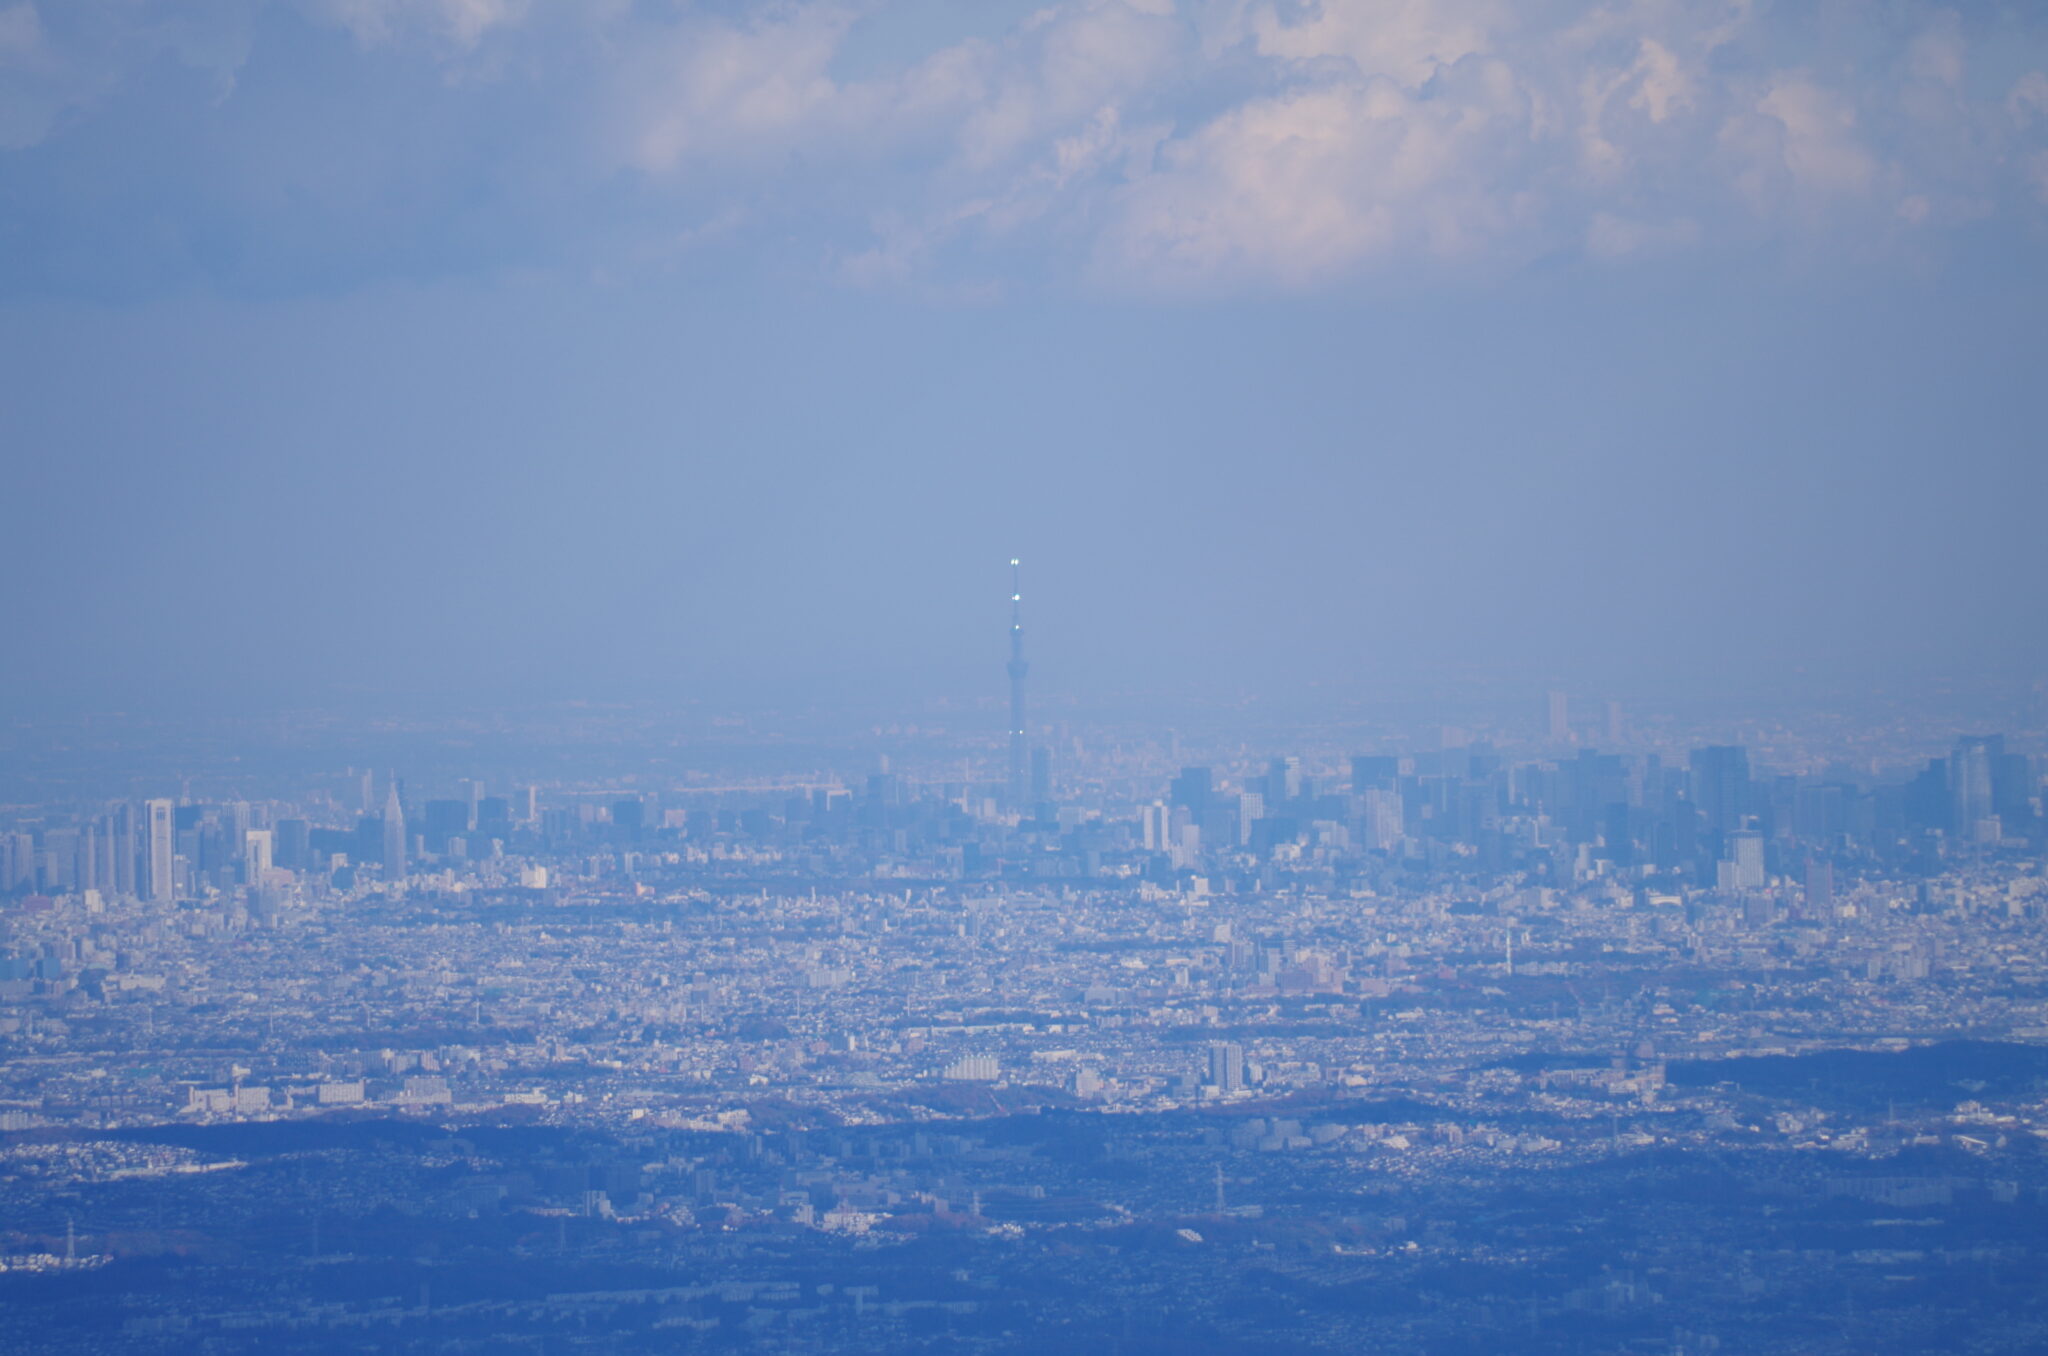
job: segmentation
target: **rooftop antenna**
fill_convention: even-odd
[[[1008,799],[1012,808],[1022,807],[1026,801],[1028,788],[1028,752],[1027,747],[1025,681],[1029,666],[1025,658],[1021,614],[1021,561],[1013,556],[1010,561],[1012,577],[1010,640],[1010,656],[1007,666],[1010,690],[1010,724],[1008,778]]]

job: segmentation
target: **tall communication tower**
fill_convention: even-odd
[[[1010,657],[1007,666],[1010,685],[1010,721],[1008,783],[1008,803],[1013,808],[1021,808],[1026,802],[1028,793],[1029,755],[1027,746],[1025,681],[1029,666],[1024,656],[1021,610],[1021,571],[1019,558],[1012,558],[1013,585],[1011,598]]]

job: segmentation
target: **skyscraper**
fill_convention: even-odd
[[[1399,759],[1390,755],[1353,755],[1350,760],[1352,792],[1357,795],[1372,789],[1392,790],[1397,788],[1399,776]]]
[[[1567,693],[1560,691],[1550,691],[1548,695],[1548,738],[1553,742],[1567,742],[1570,737],[1569,710]]]
[[[1234,1042],[1211,1042],[1208,1048],[1208,1083],[1226,1093],[1238,1091],[1244,1087],[1244,1057],[1242,1044]]]
[[[1363,847],[1372,851],[1392,851],[1400,847],[1405,832],[1405,810],[1399,790],[1372,788],[1362,794],[1362,815]]]
[[[1007,666],[1010,689],[1010,726],[1008,780],[1008,803],[1014,808],[1024,806],[1028,793],[1029,761],[1027,748],[1025,682],[1029,666],[1024,657],[1023,634],[1021,620],[1021,571],[1019,558],[1012,558],[1013,582],[1010,636],[1010,656]]]
[[[116,894],[123,898],[134,898],[146,892],[138,885],[137,872],[139,852],[136,840],[136,817],[133,803],[125,802],[115,808],[110,828],[112,862],[111,883]]]
[[[1690,762],[1693,784],[1693,797],[1711,831],[1729,833],[1744,828],[1750,811],[1751,784],[1746,750],[1739,746],[1708,746],[1693,751]]]
[[[1264,784],[1263,797],[1266,805],[1276,810],[1290,805],[1301,795],[1301,782],[1300,761],[1298,757],[1288,756],[1270,760]]]
[[[243,832],[243,870],[245,882],[252,885],[264,885],[274,865],[273,854],[273,831],[250,829]]]
[[[1823,914],[1832,910],[1834,903],[1834,885],[1832,864],[1825,859],[1814,857],[1807,860],[1805,874],[1805,901],[1809,910]]]
[[[1170,848],[1171,820],[1171,811],[1164,802],[1156,802],[1142,808],[1141,815],[1143,848],[1147,851],[1165,851]]]
[[[1949,759],[1948,782],[1951,800],[1950,815],[1956,836],[1967,843],[1997,837],[1997,829],[1988,823],[1994,815],[1994,766],[2004,755],[2003,736],[1965,736],[1957,739]]]
[[[115,820],[113,816],[103,816],[97,821],[95,878],[98,886],[103,892],[128,893],[119,890],[117,860],[118,845],[115,830]],[[132,876],[132,863],[129,870]]]
[[[146,801],[144,806],[145,826],[143,855],[146,897],[153,902],[169,902],[173,894],[174,824],[173,803],[168,799],[159,798]]]
[[[407,874],[406,846],[407,832],[397,786],[395,782],[389,788],[382,816],[382,863],[386,880],[402,880]]]
[[[1209,810],[1213,787],[1212,770],[1208,767],[1184,767],[1169,785],[1169,804],[1186,808],[1192,819],[1199,823],[1205,818]]]
[[[1716,881],[1721,887],[1752,891],[1763,889],[1767,883],[1766,862],[1762,834],[1745,830],[1730,834],[1728,842],[1728,854]]]
[[[89,821],[80,827],[73,846],[72,880],[74,888],[82,892],[99,888],[98,868],[99,860],[96,825]]]

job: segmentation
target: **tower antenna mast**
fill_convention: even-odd
[[[1025,658],[1021,612],[1021,561],[1013,556],[1010,562],[1012,569],[1010,656],[1007,666],[1010,689],[1010,720],[1008,782],[1008,799],[1011,808],[1021,808],[1026,801],[1029,775],[1026,724],[1025,681],[1029,666]]]

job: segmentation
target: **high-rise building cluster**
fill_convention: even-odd
[[[1181,768],[1150,798],[1120,804],[1089,788],[1059,797],[1045,747],[1036,748],[1026,805],[1013,808],[1007,788],[876,771],[855,784],[782,791],[584,793],[487,795],[479,779],[466,779],[456,795],[409,802],[399,779],[386,779],[374,811],[348,816],[332,800],[191,803],[156,797],[71,815],[41,809],[0,831],[0,893],[167,900],[246,893],[256,910],[274,909],[295,892],[390,888],[419,873],[464,873],[483,863],[600,856],[624,864],[670,856],[777,862],[790,873],[840,877],[881,871],[939,880],[1067,880],[1243,894],[1288,887],[1381,888],[1404,876],[1568,889],[1595,881],[1643,891],[1745,891],[1873,873],[1931,874],[1970,854],[2039,851],[2044,829],[2041,768],[1995,735],[1968,736],[1910,776],[1790,775],[1756,767],[1742,746],[1703,745],[1678,764],[1653,755],[1580,748],[1566,756],[1513,760],[1483,743],[1407,755],[1368,753],[1313,767],[1300,757]]]

